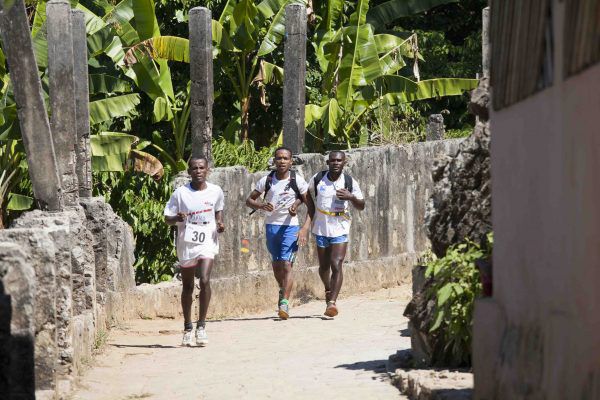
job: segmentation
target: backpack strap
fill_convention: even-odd
[[[324,170],[326,171],[322,171],[316,174],[313,181],[315,197],[315,200],[318,194],[318,185],[323,178],[327,173],[328,171]]]
[[[345,182],[344,186],[351,194],[353,190],[353,179],[349,174],[345,173],[344,174]]]
[[[289,185],[291,189],[295,192],[297,200],[302,198],[298,187],[297,184],[296,177],[296,173],[294,170],[290,170],[290,175],[289,180],[290,178],[290,183]]]
[[[276,171],[271,171],[267,176],[265,184],[264,197],[262,197],[266,199],[266,196],[272,185],[274,174],[275,176]]]

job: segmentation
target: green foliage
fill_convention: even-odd
[[[473,127],[467,126],[461,129],[452,129],[445,131],[444,135],[444,139],[448,139],[465,138],[471,135],[473,131]]]
[[[272,156],[274,148],[266,147],[256,150],[253,142],[249,140],[245,141],[240,144],[236,144],[229,142],[224,138],[219,138],[213,141],[213,161],[214,167],[241,165],[246,167],[250,172],[254,172],[268,169],[268,161]]]
[[[432,279],[432,283],[426,291],[426,298],[431,299],[436,299],[434,322],[430,328],[430,332],[438,332],[443,338],[445,345],[443,349],[444,359],[463,365],[470,365],[471,351],[473,310],[475,298],[481,294],[482,288],[475,262],[480,259],[488,259],[491,255],[491,247],[493,243],[491,232],[488,236],[489,247],[485,248],[469,240],[463,243],[450,247],[443,258],[433,260],[426,269],[425,276]]]
[[[172,275],[172,266],[177,260],[170,227],[164,222],[163,210],[172,192],[169,182],[172,175],[170,169],[166,168],[165,174],[161,180],[155,181],[149,176],[129,172],[121,173],[106,172],[102,173],[94,173],[94,194],[103,196],[117,214],[132,227],[136,243],[135,255],[136,261],[134,265],[137,283],[153,283],[170,279]]]

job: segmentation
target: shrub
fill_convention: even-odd
[[[435,357],[445,365],[470,365],[471,356],[472,324],[474,304],[475,299],[481,295],[482,287],[475,261],[482,259],[487,259],[491,257],[492,233],[488,237],[489,246],[483,247],[469,240],[463,243],[451,246],[443,258],[435,259],[429,263],[425,273],[426,278],[432,278],[425,294],[428,299],[435,299],[433,323],[429,330],[432,334],[436,334],[444,345],[441,350],[442,354]]]

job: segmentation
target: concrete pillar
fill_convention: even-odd
[[[71,10],[73,41],[74,73],[75,97],[76,125],[77,140],[76,143],[76,170],[79,188],[79,196],[88,198],[92,196],[92,173],[90,135],[89,102],[88,59],[84,12],[80,10]]]
[[[62,184],[65,206],[78,205],[79,189],[75,170],[76,162],[76,154],[75,150],[77,139],[75,100],[75,88],[73,76],[73,43],[71,19],[71,11],[69,2],[65,0],[51,0],[46,6],[47,18],[48,61],[51,116],[51,127],[59,174]]]
[[[426,141],[439,140],[443,139],[445,131],[444,126],[444,120],[442,114],[433,114],[429,116],[428,122],[426,128]]]
[[[490,10],[489,6],[482,9],[482,61],[483,77],[490,77],[490,42],[489,37],[490,15]]]
[[[190,112],[192,140],[192,156],[197,157],[203,155],[212,163],[212,146],[211,142],[213,122],[212,114],[213,100],[213,72],[212,49],[212,18],[210,9],[202,7],[196,7],[190,10],[189,17],[190,74],[191,80],[191,108]]]
[[[0,32],[2,37],[3,47],[7,60],[17,108],[20,127],[29,165],[29,173],[32,183],[35,199],[41,209],[58,210],[62,208],[62,193],[52,136],[43,98],[41,84],[33,51],[30,30],[23,0],[15,0],[9,9],[4,10],[4,2],[0,0]]]
[[[299,4],[289,4],[285,10],[284,72],[283,105],[283,144],[291,148],[295,155],[301,153],[304,145],[305,121],[305,86],[306,64],[306,7]]]

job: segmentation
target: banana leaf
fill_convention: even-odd
[[[127,161],[133,143],[139,139],[135,136],[116,132],[103,132],[102,134],[90,136],[90,142],[92,154],[92,168],[96,171],[106,171],[119,172],[124,170],[123,167]]]
[[[400,18],[426,11],[434,7],[444,4],[459,2],[457,0],[391,0],[374,7],[368,12],[366,22],[372,25],[376,30],[383,29],[385,25],[394,21]]]
[[[90,116],[90,124],[96,124],[114,119],[114,118],[135,115],[136,111],[136,107],[140,102],[140,94],[127,94],[94,101],[90,102],[89,106]]]
[[[268,25],[268,29],[260,45],[257,56],[260,57],[270,53],[275,50],[278,44],[282,41],[285,34],[285,9],[288,4],[299,4],[306,5],[306,0],[264,0],[258,5],[258,9],[266,20],[272,17],[274,17]]]
[[[135,28],[139,36],[139,39],[143,41],[150,38],[160,36],[159,26],[156,18],[154,2],[151,0],[134,0],[132,6],[134,17]]]
[[[131,84],[130,82],[105,74],[89,74],[89,92],[95,94],[104,93],[102,94],[124,93],[128,93],[132,91]]]
[[[6,208],[7,210],[16,211],[25,211],[31,209],[33,205],[34,199],[31,197],[13,193],[8,194],[8,202]]]
[[[164,174],[164,169],[162,163],[155,157],[148,153],[141,151],[132,149],[129,153],[128,158],[127,166],[126,170],[144,173],[151,176],[155,180],[160,180]]]

